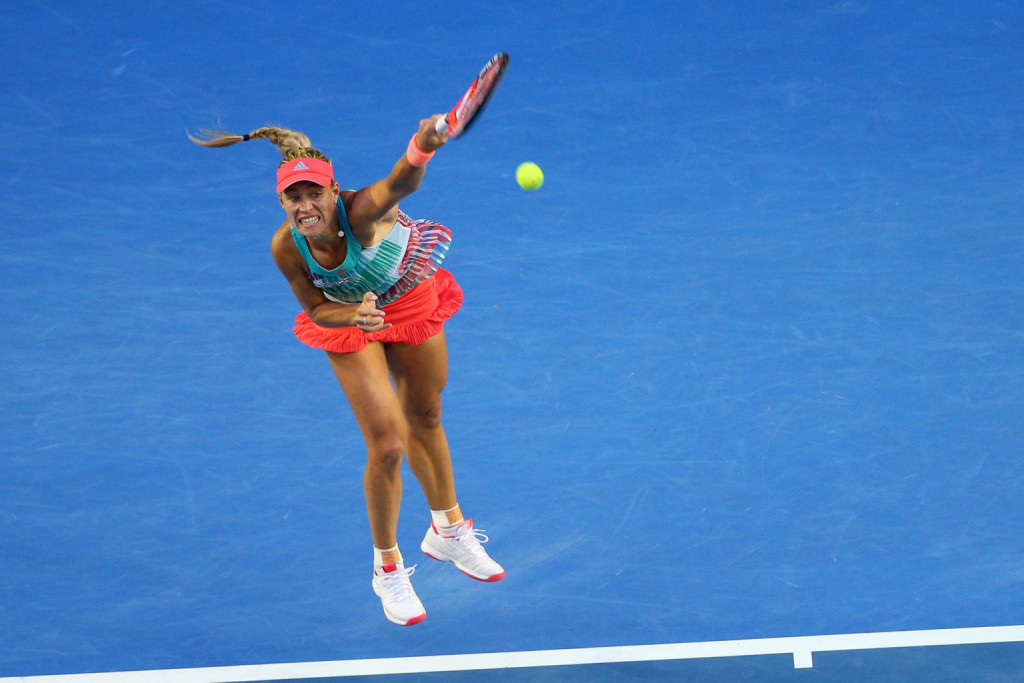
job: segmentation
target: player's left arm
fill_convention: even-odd
[[[417,190],[425,173],[425,166],[414,166],[404,153],[388,176],[356,192],[348,209],[348,218],[354,235],[364,246],[376,243],[392,228],[395,216],[393,212],[399,201]],[[445,144],[448,139],[448,133],[438,133],[435,129],[435,122],[444,115],[436,115],[430,118],[422,120],[415,138],[417,147],[425,153],[431,153]]]

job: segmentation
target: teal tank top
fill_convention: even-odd
[[[366,292],[373,291],[378,297],[378,305],[383,306],[393,301],[436,272],[447,254],[451,241],[451,231],[446,227],[430,221],[412,219],[400,210],[394,227],[384,239],[370,247],[363,247],[353,235],[342,199],[338,197],[337,206],[343,235],[347,244],[347,253],[344,262],[334,269],[327,269],[316,262],[309,249],[306,238],[292,225],[290,229],[293,240],[308,269],[312,283],[323,292],[328,299],[342,303],[359,303]]]

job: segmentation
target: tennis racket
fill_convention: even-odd
[[[495,90],[503,75],[508,65],[509,57],[506,53],[499,52],[490,59],[457,104],[441,119],[437,121],[435,128],[438,133],[449,131],[451,138],[456,138],[467,130]]]

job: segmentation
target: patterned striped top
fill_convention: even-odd
[[[348,248],[344,263],[333,269],[326,269],[316,262],[309,249],[306,239],[291,225],[291,237],[309,269],[311,280],[330,300],[342,303],[359,303],[366,292],[371,291],[379,296],[378,305],[383,306],[395,300],[434,273],[440,266],[448,252],[452,237],[448,227],[425,220],[415,220],[400,211],[394,227],[385,238],[373,246],[364,248],[353,235],[343,202],[339,197],[337,204],[341,224]]]

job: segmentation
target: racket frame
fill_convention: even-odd
[[[436,132],[442,134],[446,131],[450,132],[450,137],[455,138],[464,133],[479,114],[497,87],[508,65],[509,57],[505,52],[498,52],[490,59],[481,70],[476,78],[455,106],[443,117],[439,119],[435,125]]]

